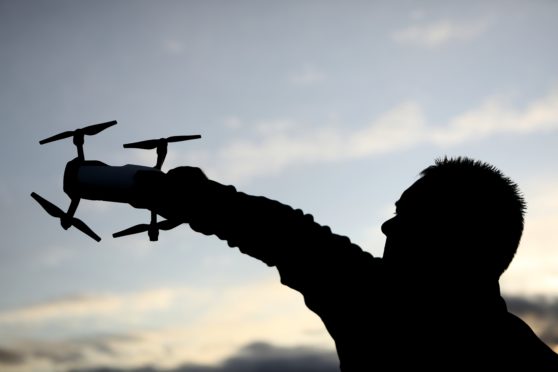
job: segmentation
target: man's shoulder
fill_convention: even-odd
[[[507,351],[510,355],[516,355],[525,365],[540,366],[540,370],[558,370],[558,354],[553,351],[546,343],[542,341],[527,323],[517,316],[507,311],[505,318],[505,328],[503,335],[506,341],[505,343]]]

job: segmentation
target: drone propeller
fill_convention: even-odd
[[[201,135],[185,135],[181,136],[173,136],[166,138],[157,139],[141,141],[132,143],[124,144],[123,147],[126,148],[153,149],[154,149],[162,145],[173,142],[177,142],[189,140],[197,139],[201,138]]]
[[[39,141],[40,145],[44,144],[63,139],[71,137],[75,135],[94,135],[118,123],[115,121],[108,121],[110,122],[101,123],[92,125],[82,128],[77,129],[73,131],[66,131],[50,137]]]
[[[79,230],[92,238],[98,242],[102,239],[90,229],[85,223],[60,209],[58,207],[34,192],[32,192],[31,195],[45,210],[48,214],[61,220],[61,224],[64,229],[68,229],[70,226],[74,226]],[[70,209],[76,209],[71,207]]]
[[[180,221],[165,220],[154,224],[139,224],[113,234],[113,237],[116,238],[129,235],[145,232],[149,230],[154,227],[158,230],[166,230],[164,231],[170,230],[183,223]]]
[[[66,131],[40,141],[39,142],[41,145],[70,137],[73,137],[73,142],[77,149],[79,159],[84,161],[84,153],[83,149],[84,139],[84,135],[94,135],[116,124],[116,121],[111,121],[109,122],[101,123],[92,125],[82,128],[77,129],[73,131]]]
[[[31,195],[43,208],[48,213],[52,216],[56,218],[62,218],[67,214],[55,205],[43,198],[39,195],[32,191]]]
[[[173,142],[177,142],[189,140],[197,139],[201,138],[201,135],[183,135],[181,136],[173,136],[166,138],[162,138],[158,139],[148,140],[125,144],[122,146],[125,148],[153,149],[157,148],[157,156],[158,154],[157,162],[155,166],[156,169],[161,169],[163,163],[165,159],[167,152],[167,144]]]

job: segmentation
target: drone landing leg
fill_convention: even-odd
[[[157,214],[153,211],[151,211],[151,219],[148,231],[148,235],[150,239],[150,241],[157,241],[158,239],[159,232],[157,224]]]

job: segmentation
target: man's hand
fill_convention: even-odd
[[[140,171],[136,173],[135,178],[137,186],[136,192],[130,204],[135,207],[153,210],[158,214],[168,219],[179,220],[188,223],[192,214],[198,212],[202,208],[207,195],[210,182],[201,169],[194,167],[185,166],[175,168],[166,173],[160,172]]]

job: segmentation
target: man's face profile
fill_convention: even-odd
[[[395,216],[383,223],[381,228],[386,238],[383,258],[386,264],[408,269],[419,265],[424,268],[425,264],[431,268],[439,267],[448,251],[448,246],[452,238],[449,234],[451,229],[447,225],[453,219],[444,205],[444,200],[437,191],[438,187],[427,176],[418,180],[406,190],[402,194],[399,200],[395,203],[396,209]]]
[[[423,222],[419,212],[421,208],[420,203],[421,198],[419,185],[416,183],[404,191],[400,198],[395,204],[396,209],[395,216],[383,223],[381,229],[386,237],[386,241],[383,259],[388,263],[392,263],[396,264],[411,260],[413,255],[417,254],[417,249],[416,244],[418,243],[420,226]]]

